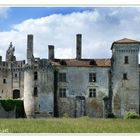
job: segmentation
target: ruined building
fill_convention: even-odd
[[[54,52],[54,46],[49,44],[48,49],[48,59],[35,58],[33,52],[33,35],[27,35],[27,61],[23,60],[18,62],[14,54],[15,49],[11,42],[6,54],[6,61],[2,61],[2,57],[0,57],[0,97],[2,98],[9,97],[15,99],[23,99],[25,112],[27,117],[49,117],[54,116],[61,117],[66,114],[71,117],[89,116],[94,117],[105,117],[108,113],[113,113],[117,116],[122,117],[126,111],[136,111],[139,115],[139,96],[140,94],[139,89],[140,85],[139,80],[139,67],[138,58],[140,42],[133,40],[125,38],[121,40],[113,42],[111,47],[112,53],[112,57],[105,59],[83,59],[81,50],[82,44],[82,35],[78,34],[76,37],[76,59],[56,59]]]

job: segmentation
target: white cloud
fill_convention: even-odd
[[[75,58],[76,50],[76,34],[81,32],[83,41],[82,44],[82,56],[85,58],[106,58],[111,57],[110,47],[113,41],[126,37],[138,40],[140,40],[140,28],[139,24],[140,22],[140,18],[137,17],[140,15],[140,8],[93,8],[93,10],[86,11],[82,12],[75,12],[70,14],[64,15],[60,14],[56,14],[36,19],[30,19],[26,20],[19,24],[13,26],[10,32],[0,32],[1,43],[0,46],[0,52],[5,58],[5,52],[8,47],[9,42],[13,41],[13,44],[15,44],[16,50],[16,54],[18,59],[25,59],[26,53],[26,42],[27,34],[34,34],[34,53],[36,57],[47,58],[48,54],[48,45],[50,44],[55,45],[55,56],[58,58]]]

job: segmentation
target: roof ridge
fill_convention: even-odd
[[[139,42],[139,41],[128,38],[124,37],[126,38],[123,38],[119,40],[115,41],[115,43],[120,43],[123,42],[121,43],[125,42],[123,43],[128,42],[126,43],[133,42]]]

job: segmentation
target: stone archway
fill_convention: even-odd
[[[13,91],[13,99],[17,99],[20,98],[20,90],[16,89],[14,90]]]

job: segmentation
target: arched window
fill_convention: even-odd
[[[6,83],[6,79],[3,79],[3,83],[5,84]]]

